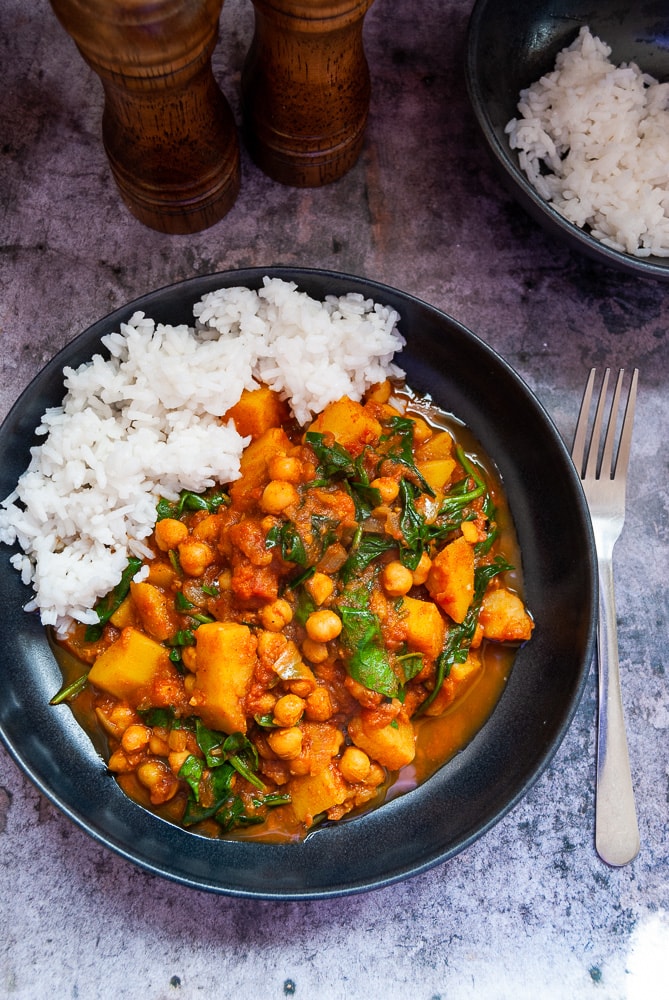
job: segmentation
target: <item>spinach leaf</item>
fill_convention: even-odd
[[[185,490],[180,493],[178,501],[174,502],[161,498],[157,505],[157,520],[168,518],[178,519],[185,511],[205,511],[209,513],[214,513],[222,506],[229,504],[230,500],[228,495],[223,492],[217,492],[206,494],[200,494]]]
[[[125,599],[129,591],[131,581],[142,565],[141,559],[131,556],[119,582],[109,594],[95,605],[94,609],[98,616],[98,623],[88,626],[84,637],[86,642],[95,642],[101,637],[104,626],[109,620]]]
[[[182,720],[177,718],[172,710],[168,708],[151,708],[146,710],[138,709],[138,713],[146,725],[152,727],[156,726],[168,729],[189,729],[194,731],[194,720],[191,718]]]
[[[388,451],[388,457],[406,467],[418,482],[422,492],[426,493],[431,497],[435,496],[434,491],[420,472],[415,463],[413,452],[413,434],[414,422],[409,418],[398,416],[390,419],[386,424],[389,429],[390,433],[382,436],[381,441],[392,441],[397,438],[399,447]]]
[[[167,645],[171,647],[169,655],[170,660],[177,665],[182,664],[182,651],[184,647],[195,645],[195,638],[194,631],[190,629],[184,629],[178,631],[175,635],[168,640]]]
[[[178,772],[178,776],[186,781],[191,789],[197,803],[199,803],[200,787],[200,783],[202,779],[205,765],[201,758],[191,754],[186,758]]]
[[[417,509],[414,502],[416,490],[406,479],[401,479],[400,484],[400,498],[402,502],[402,513],[400,519],[400,526],[405,544],[400,548],[400,558],[403,564],[412,570],[416,568],[424,551],[429,538],[429,527]]]
[[[255,747],[243,733],[225,734],[209,729],[197,718],[195,727],[196,739],[205,759],[194,755],[187,756],[178,774],[189,785],[189,796],[182,820],[183,825],[187,827],[213,818],[226,833],[236,826],[262,823],[265,818],[264,809],[285,804],[291,800],[289,795],[274,792],[266,794],[265,786],[256,773],[259,761]],[[247,813],[242,797],[234,793],[234,774],[240,774],[263,794],[253,799],[253,806],[261,811],[257,813]],[[203,807],[200,801],[203,794],[204,782],[206,782],[208,797],[213,800],[210,806]]]
[[[439,514],[451,519],[455,516],[465,507],[477,499],[487,494],[486,485],[481,475],[460,446],[456,446],[456,455],[466,474],[465,478],[454,485],[445,497],[440,507]],[[473,479],[475,486],[469,487],[469,479]]]
[[[279,547],[284,560],[302,566],[307,566],[307,553],[303,542],[295,525],[290,520],[279,525],[272,527],[266,537],[266,548]]]
[[[182,591],[177,591],[175,595],[175,606],[176,610],[187,615],[199,624],[212,623],[216,618],[203,612],[197,611],[197,605],[186,598]]]
[[[74,700],[85,688],[88,680],[88,671],[72,682],[62,686],[56,694],[50,699],[49,704],[53,706],[68,701]]]
[[[356,533],[347,559],[341,570],[341,578],[345,584],[355,578],[381,554],[396,546],[396,541],[386,536],[371,534],[363,534],[360,527]]]
[[[311,527],[314,538],[318,540],[321,554],[325,552],[328,547],[338,539],[337,531],[338,521],[330,517],[320,515],[312,514],[311,519]]]
[[[317,608],[313,599],[306,590],[301,590],[298,594],[296,606],[294,610],[294,620],[299,624],[304,626],[308,618]]]
[[[356,472],[353,458],[345,448],[336,441],[331,445],[325,444],[325,434],[309,431],[305,434],[305,440],[311,447],[315,454],[319,464],[318,469],[321,478],[327,482],[333,479],[351,478],[355,476]]]
[[[423,668],[424,664],[423,655],[420,653],[413,652],[403,654],[397,657],[397,661],[403,672],[405,684],[415,677]]]
[[[488,523],[488,528],[486,538],[475,545],[475,551],[480,556],[488,553],[499,534],[499,528],[496,521],[496,508],[490,494],[486,494],[482,506],[482,511]]]
[[[381,495],[379,490],[371,485],[363,464],[363,454],[354,459],[344,447],[335,441],[332,446],[325,444],[325,435],[315,432],[307,432],[306,439],[314,451],[319,463],[318,471],[324,485],[334,480],[344,480],[348,486],[356,509],[356,519],[360,521],[369,517],[372,509],[381,504]]]
[[[287,793],[280,793],[279,792],[266,794],[262,799],[254,799],[253,802],[256,807],[274,807],[287,804],[291,802],[291,796]]]
[[[366,592],[360,590],[349,594],[349,605],[340,604],[338,609],[342,619],[342,630],[340,641],[346,653],[345,662],[346,668],[350,676],[364,687],[390,697],[396,696],[398,691],[398,680],[391,667],[388,654],[384,646],[379,618],[367,607],[363,606],[367,599],[360,596]]]
[[[196,736],[197,742],[204,755],[208,767],[213,769],[228,763],[248,781],[260,790],[264,792],[265,786],[255,773],[259,763],[256,748],[242,733],[237,733],[227,736],[223,733],[211,730],[198,719],[196,726]]]

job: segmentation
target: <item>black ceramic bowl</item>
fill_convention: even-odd
[[[467,87],[474,111],[484,138],[507,186],[527,212],[550,233],[566,241],[571,248],[608,265],[641,276],[669,279],[669,258],[656,257],[640,258],[609,248],[583,230],[569,222],[536,192],[519,166],[517,152],[510,147],[503,128],[516,115],[519,92],[553,69],[557,52],[573,42],[584,24],[612,48],[611,59],[615,64],[632,61],[661,81],[669,80],[669,6],[665,0],[600,0],[596,4],[589,0],[477,0],[470,17],[466,64]]]
[[[469,746],[420,787],[359,818],[314,830],[303,843],[282,845],[209,840],[171,825],[136,805],[123,794],[66,706],[49,707],[48,701],[61,684],[60,673],[37,617],[21,610],[29,594],[9,565],[9,549],[0,545],[0,637],[6,669],[0,671],[0,735],[19,766],[52,802],[97,840],[147,870],[191,886],[239,896],[294,899],[339,895],[388,884],[448,859],[482,835],[524,795],[550,761],[567,730],[584,686],[593,645],[596,585],[594,548],[586,504],[570,458],[553,424],[525,384],[488,346],[440,311],[400,291],[359,278],[322,271],[272,268],[252,269],[200,277],[143,296],[93,325],[58,354],[25,390],[0,429],[0,497],[8,495],[25,467],[43,409],[63,399],[62,366],[78,366],[100,349],[100,337],[116,329],[138,309],[164,323],[192,322],[192,304],[208,291],[230,285],[260,286],[264,273],[290,280],[315,297],[356,291],[397,309],[407,345],[399,359],[413,388],[431,393],[435,401],[470,426],[503,476],[522,551],[526,597],[536,621],[534,637],[519,652],[507,686],[493,714]]]

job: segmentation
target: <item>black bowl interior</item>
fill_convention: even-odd
[[[0,674],[0,733],[12,756],[38,788],[91,836],[145,869],[191,886],[247,897],[297,899],[337,895],[385,885],[448,859],[484,833],[523,796],[552,758],[574,714],[587,674],[594,634],[596,579],[592,533],[583,494],[567,452],[550,419],[518,376],[484,342],[438,310],[397,290],[359,278],[322,271],[274,268],[246,270],[200,277],[152,293],[114,312],[77,337],[47,365],[22,395],[0,429],[0,496],[6,496],[27,464],[34,431],[45,408],[63,399],[62,366],[82,363],[98,351],[101,336],[116,329],[138,308],[164,323],[192,322],[192,304],[206,292],[229,284],[257,287],[266,273],[296,281],[299,288],[317,297],[356,291],[397,308],[408,344],[400,359],[411,384],[466,422],[498,465],[505,482],[521,546],[527,600],[537,622],[534,639],[520,651],[506,689],[491,718],[466,749],[418,789],[394,800],[369,815],[314,831],[303,843],[286,845],[207,840],[172,826],[138,807],[123,795],[66,706],[49,707],[48,700],[61,684],[60,674],[37,617],[21,610],[30,595],[8,563],[9,549],[0,550],[0,605],[5,609],[0,628],[8,669]]]
[[[643,259],[610,249],[565,219],[536,193],[519,167],[516,151],[510,149],[504,129],[508,121],[515,116],[519,92],[553,69],[557,53],[576,38],[581,27],[586,25],[612,48],[611,58],[616,64],[632,61],[661,81],[669,80],[669,7],[664,0],[643,0],[637,3],[621,0],[572,0],[477,0],[470,17],[466,62],[466,81],[470,99],[484,138],[507,186],[527,212],[553,235],[565,240],[572,248],[600,261],[628,272],[653,278],[669,279],[669,259],[653,256]]]

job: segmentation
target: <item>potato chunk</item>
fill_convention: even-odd
[[[416,451],[416,458],[419,462],[438,459],[446,459],[450,458],[453,448],[453,439],[450,433],[446,431],[439,431],[418,447]]]
[[[391,723],[381,727],[375,727],[367,724],[364,712],[350,720],[348,728],[349,736],[355,745],[366,752],[368,756],[390,770],[397,770],[411,762],[415,755],[415,735],[412,723],[402,712]]]
[[[534,624],[521,599],[514,593],[504,588],[487,591],[484,596],[479,617],[479,621],[483,629],[483,634],[486,638],[499,641],[518,642],[528,640],[531,636]]]
[[[288,787],[291,795],[292,807],[297,819],[308,826],[312,825],[315,817],[336,805],[340,805],[345,801],[347,794],[347,785],[335,765],[331,764],[326,768],[318,773],[293,778]]]
[[[88,677],[90,683],[119,699],[135,703],[141,692],[147,690],[161,675],[177,673],[169,659],[168,650],[157,642],[131,626],[127,626],[121,633],[120,637],[99,656],[91,668]]]
[[[190,703],[208,727],[228,734],[246,731],[246,719],[242,703],[249,691],[256,662],[256,640],[247,626],[230,622],[213,622],[201,625],[196,631],[195,670],[195,683]]]
[[[347,397],[342,398],[328,405],[312,424],[309,430],[319,433],[332,433],[336,441],[356,457],[366,444],[375,443],[381,435],[382,427],[378,420],[361,405]]]
[[[250,436],[255,440],[270,428],[281,426],[289,416],[289,410],[287,405],[276,392],[265,385],[253,390],[244,389],[239,400],[224,416],[224,422],[232,418],[239,434],[244,437]]]
[[[154,638],[160,641],[166,640],[175,630],[170,613],[167,600],[164,594],[149,582],[133,583],[129,584],[131,597],[144,629]]]
[[[404,596],[402,606],[402,612],[406,614],[407,638],[407,643],[410,649],[423,653],[431,659],[436,658],[443,648],[446,624],[435,604],[431,602],[420,600]]]
[[[426,583],[428,590],[434,601],[457,623],[462,623],[471,604],[474,588],[474,548],[464,537],[460,537],[445,546],[434,558]]]
[[[444,458],[440,459],[431,459],[417,462],[416,465],[420,473],[433,490],[438,493],[442,493],[449,482],[456,466],[455,460],[451,458]]]

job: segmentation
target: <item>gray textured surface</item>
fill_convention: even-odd
[[[262,903],[207,895],[149,876],[104,850],[67,821],[27,782],[4,750],[0,750],[0,996],[11,998],[268,998],[501,998],[666,998],[669,942],[669,696],[666,679],[668,528],[669,287],[599,268],[550,241],[512,202],[497,181],[478,138],[464,91],[462,60],[470,3],[463,0],[378,0],[367,17],[365,37],[374,91],[364,153],[353,171],[328,189],[298,191],[271,183],[244,156],[242,190],[233,211],[215,227],[194,237],[167,237],[145,229],[124,211],[112,182],[100,140],[101,88],[43,1],[0,0],[0,417],[49,357],[92,321],[138,294],[191,275],[246,265],[293,264],[335,268],[392,283],[446,310],[498,350],[532,387],[567,438],[571,436],[587,367],[639,365],[642,377],[625,532],[616,552],[622,668],[632,767],[639,800],[642,851],[633,865],[614,871],[600,863],[593,848],[595,678],[592,674],[573,724],[552,765],[523,801],[487,835],[448,864],[390,888],[355,897],[308,903]],[[227,0],[215,59],[215,72],[239,119],[238,80],[253,24],[248,0]]]

